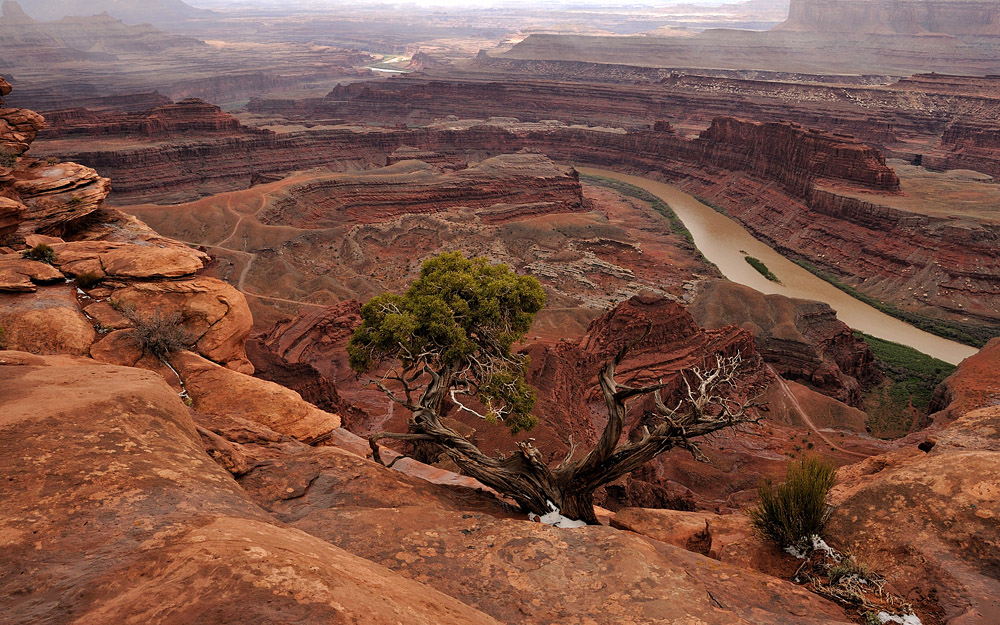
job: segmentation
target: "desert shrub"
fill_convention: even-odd
[[[774,541],[783,547],[795,546],[810,536],[820,534],[832,510],[825,501],[834,481],[835,467],[832,463],[814,458],[808,458],[795,463],[789,463],[786,470],[786,480],[776,487],[769,478],[758,485],[759,503],[748,512],[752,525],[764,537]]]
[[[5,337],[5,333],[3,327],[0,327],[0,349],[4,349],[6,348]]]
[[[76,196],[72,196],[67,202],[68,205],[72,206],[76,206],[81,204],[82,203],[82,199],[80,197]]]
[[[11,168],[15,167],[18,159],[18,155],[16,154],[4,152],[0,152],[0,167]]]
[[[104,276],[96,272],[83,272],[74,276],[79,289],[89,289],[97,285],[103,280]]]
[[[128,304],[121,304],[118,310],[133,324],[131,335],[132,341],[145,353],[151,354],[161,359],[165,359],[170,353],[187,349],[193,342],[193,337],[182,325],[182,316],[176,312],[165,314],[157,310],[148,315],[144,315],[137,312],[134,307]]]
[[[30,249],[23,252],[22,256],[27,259],[43,262],[48,264],[52,264],[56,261],[55,252],[52,247],[44,243],[39,243]]]

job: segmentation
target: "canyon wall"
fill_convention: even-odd
[[[766,179],[780,177],[769,173],[768,168],[785,168],[806,179],[817,177],[852,183],[883,191],[899,191],[899,178],[885,163],[885,159],[881,153],[849,136],[832,134],[787,123],[756,123],[734,118],[716,118],[708,129],[700,135],[700,142],[707,145],[718,146],[746,157],[753,164],[748,169]]]
[[[881,205],[878,193],[896,193],[897,178],[877,152],[849,138],[819,133],[789,124],[763,126],[733,119],[719,120],[693,141],[670,132],[569,127],[555,122],[523,123],[500,118],[486,122],[443,122],[416,129],[361,127],[226,138],[165,146],[73,154],[69,157],[110,172],[123,181],[118,188],[122,199],[196,192],[206,180],[229,187],[246,186],[255,174],[280,172],[317,166],[368,167],[384,164],[389,156],[404,146],[445,155],[456,160],[479,160],[491,154],[509,153],[528,148],[558,160],[594,164],[666,179],[723,207],[757,236],[789,256],[799,258],[877,298],[923,315],[942,316],[979,334],[982,325],[996,325],[1000,318],[994,304],[1000,290],[995,252],[1000,226],[953,217],[909,213]],[[874,192],[867,196],[843,195],[840,188]],[[916,258],[923,259],[920,272],[913,269]]]

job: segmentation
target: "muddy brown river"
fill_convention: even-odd
[[[716,264],[726,278],[768,294],[777,294],[826,302],[837,312],[838,318],[851,327],[877,337],[906,345],[954,365],[976,352],[974,348],[927,333],[875,309],[852,297],[790,261],[765,244],[756,239],[738,223],[672,186],[644,178],[596,168],[576,166],[581,173],[611,178],[639,187],[657,196],[669,205],[691,233],[698,248],[707,259]],[[767,280],[745,261],[745,254],[759,259],[780,279],[780,284]]]

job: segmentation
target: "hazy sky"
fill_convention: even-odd
[[[533,8],[580,6],[622,7],[629,6],[660,6],[680,4],[695,4],[705,6],[713,6],[746,2],[746,0],[293,0],[289,1],[263,0],[186,0],[188,4],[202,8],[216,8],[224,6],[253,6],[257,5],[272,7],[279,5],[305,7],[338,7],[379,4],[414,4],[422,6],[463,7],[515,6],[529,6]]]

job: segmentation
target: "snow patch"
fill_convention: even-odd
[[[876,616],[881,624],[892,623],[900,625],[922,625],[921,621],[915,614],[899,615],[891,615],[881,610]]]
[[[546,501],[549,512],[541,516],[531,513],[528,516],[529,520],[538,522],[560,528],[575,528],[587,526],[587,523],[581,520],[573,520],[561,515],[560,511],[552,501]]]
[[[829,546],[821,536],[814,534],[806,538],[801,539],[797,544],[785,547],[785,552],[799,559],[806,559],[813,551],[822,551],[831,559],[836,562],[840,562],[841,556],[836,550]]]

